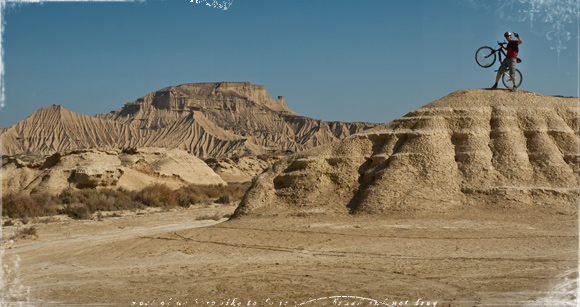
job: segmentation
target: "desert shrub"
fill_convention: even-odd
[[[54,217],[46,217],[41,219],[40,220],[39,218],[37,222],[43,224],[55,223],[61,221],[58,218]]]
[[[197,185],[193,184],[195,185],[190,185],[186,187],[183,187],[179,190],[188,190],[190,194],[191,193],[197,195],[198,199],[197,203],[202,203],[207,201],[208,200],[217,198],[222,195],[220,195],[220,188],[223,186],[218,186],[210,185],[212,186],[202,185]]]
[[[186,208],[193,204],[197,204],[202,203],[207,200],[207,196],[200,194],[197,190],[195,185],[191,185],[189,186],[183,187],[176,191],[176,195],[179,206]]]
[[[228,192],[231,197],[235,200],[241,201],[244,196],[249,189],[251,185],[251,182],[244,182],[242,183],[234,183],[227,186]]]
[[[227,186],[221,187],[220,198],[215,202],[224,204],[231,203],[240,203],[243,198],[245,194],[249,188],[251,184],[249,181],[244,183],[231,183]]]
[[[36,200],[28,195],[20,194],[10,194],[3,198],[2,205],[2,215],[7,216],[13,218],[25,218],[52,215],[56,213],[56,208],[49,206],[45,206],[40,202]]]
[[[28,227],[20,228],[17,232],[17,236],[22,238],[25,237],[33,236],[37,236],[37,228],[34,226],[30,226]]]
[[[68,215],[70,218],[75,219],[90,219],[92,218],[92,214],[87,206],[86,206],[82,204],[68,204],[63,208],[62,213]]]
[[[218,213],[215,213],[211,214],[201,215],[195,218],[197,220],[212,220],[219,221],[222,217],[223,216]]]
[[[103,194],[98,194],[93,197],[86,199],[85,203],[84,203],[91,212],[102,211],[112,211],[116,209],[116,205],[115,203],[116,197],[109,195]]]
[[[239,203],[249,187],[250,183],[232,183],[228,185],[205,186],[201,185],[190,185],[174,190],[163,184],[154,184],[139,191],[130,191],[122,189],[115,190],[111,189],[66,189],[57,195],[43,194],[35,194],[31,196],[22,194],[12,194],[4,197],[2,205],[2,216],[24,219],[59,214],[65,214],[75,219],[89,219],[93,213],[101,211],[131,210],[143,208],[144,206],[170,208],[177,206],[187,207],[197,204],[203,204],[208,206],[215,202],[223,204]]]
[[[135,195],[134,200],[142,203],[147,206],[152,207],[163,207],[168,208],[178,206],[177,193],[167,186],[162,184],[154,184],[145,188],[140,191]]]
[[[61,192],[58,196],[58,197],[63,204],[67,204],[80,203],[80,192],[72,189],[66,189]]]
[[[107,211],[124,210],[140,208],[144,205],[143,204],[132,199],[136,193],[122,189],[117,190],[105,189],[95,190],[91,189],[75,190],[69,189],[64,191],[58,196],[61,203],[69,205],[76,204],[83,204],[88,209],[91,214],[98,211]]]
[[[128,210],[139,209],[143,207],[143,204],[139,202],[134,200],[135,196],[138,193],[134,191],[130,191],[123,189],[114,190],[110,189],[102,190],[102,194],[111,202],[111,210]],[[104,211],[104,209],[100,209]]]
[[[12,235],[9,239],[13,240],[30,237],[38,237],[37,228],[34,226],[28,226],[30,227],[25,227],[17,229]]]
[[[30,197],[35,201],[38,203],[42,204],[43,207],[48,208],[57,208],[61,203],[60,198],[56,195],[54,195],[46,193],[41,193],[37,194],[32,194]]]
[[[185,207],[194,204],[208,204],[214,202],[223,204],[235,202],[239,203],[250,186],[249,182],[245,183],[231,183],[228,185],[215,185],[211,186],[201,185],[191,185],[180,188],[177,192],[179,205]]]
[[[231,197],[228,195],[222,195],[224,196],[220,196],[215,202],[219,204],[227,204],[231,202]]]

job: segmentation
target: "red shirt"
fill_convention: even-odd
[[[516,58],[517,60],[517,55],[519,50],[518,45],[518,41],[514,40],[510,41],[509,41],[506,48],[507,48],[507,58]]]

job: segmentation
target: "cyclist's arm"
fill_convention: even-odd
[[[515,33],[514,34],[518,40],[517,45],[518,43],[518,45],[523,43],[523,40],[519,37],[518,33],[513,32]]]

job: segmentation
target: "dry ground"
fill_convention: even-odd
[[[307,306],[359,304],[367,306],[378,303],[384,306],[428,306],[557,306],[557,300],[570,303],[575,294],[557,292],[558,287],[569,291],[576,286],[569,281],[577,277],[578,255],[577,216],[532,214],[515,216],[512,212],[499,212],[494,215],[478,215],[447,217],[428,216],[352,217],[329,219],[313,216],[278,219],[244,219],[228,221],[198,220],[203,216],[233,212],[234,207],[178,210],[169,212],[86,221],[71,221],[36,224],[38,236],[19,239],[12,243],[5,242],[4,264],[10,265],[19,278],[10,287],[15,288],[20,284],[30,288],[30,294],[20,294],[21,299],[29,299],[33,306],[71,306],[86,305],[109,306],[215,306],[219,305],[294,306],[303,303]],[[15,227],[4,227],[4,238],[8,237]]]

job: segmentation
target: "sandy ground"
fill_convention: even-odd
[[[278,219],[203,220],[217,212],[221,215],[233,212],[234,206],[210,207],[86,221],[67,221],[35,224],[38,236],[17,239],[11,244],[7,240],[16,227],[3,227],[5,249],[3,260],[13,277],[7,287],[15,290],[14,295],[34,306],[249,306],[343,306],[568,306],[575,297],[578,260],[578,221],[576,216],[556,215],[516,215],[506,212],[491,215],[443,217],[432,216],[350,217],[330,220],[315,216]]]

